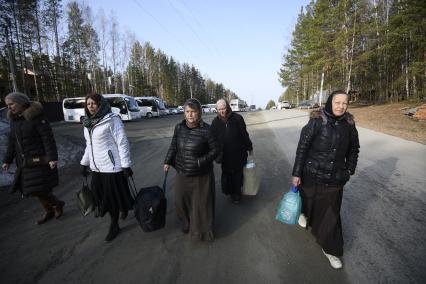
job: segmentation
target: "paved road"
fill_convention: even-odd
[[[288,190],[294,156],[300,130],[307,120],[307,113],[295,110],[257,112],[244,114],[254,145],[256,159],[262,174],[261,192],[255,197],[245,198],[240,206],[233,205],[220,192],[219,183],[220,169],[216,167],[216,240],[211,243],[193,243],[182,233],[173,208],[173,172],[169,178],[167,195],[169,202],[166,227],[158,232],[144,233],[132,217],[121,223],[122,233],[111,243],[103,243],[108,227],[108,218],[80,217],[74,202],[75,191],[83,184],[75,164],[61,169],[61,185],[55,190],[67,203],[62,220],[54,220],[42,226],[33,225],[40,212],[37,202],[0,192],[0,283],[261,283],[422,283],[426,277],[425,217],[426,213],[425,164],[426,146],[368,130],[360,128],[361,154],[357,173],[346,187],[342,211],[345,244],[344,269],[336,271],[331,268],[310,233],[297,226],[285,226],[274,220],[275,209],[283,193]],[[162,184],[162,163],[175,125],[181,117],[171,116],[164,118],[125,123],[130,140],[137,187]],[[59,124],[54,127],[55,135],[71,141],[76,145],[83,145],[81,125]],[[66,159],[74,159],[81,150],[76,147]],[[207,115],[205,120],[210,121],[215,116]]]

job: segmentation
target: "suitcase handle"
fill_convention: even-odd
[[[134,176],[131,176],[129,177],[132,182],[130,185],[133,184],[133,188],[132,189],[134,190],[130,190],[132,194],[133,192],[133,197],[135,200],[138,193],[133,177]],[[164,177],[163,183],[163,187],[162,189],[165,194],[166,189],[166,185],[167,179],[168,171],[166,171]]]

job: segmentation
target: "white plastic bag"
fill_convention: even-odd
[[[243,185],[243,192],[242,190],[243,195],[256,195],[258,192],[260,185],[260,179],[258,173],[257,167],[253,159],[247,161],[246,165],[244,166],[243,173],[244,178]]]

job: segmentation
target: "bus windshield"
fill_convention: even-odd
[[[138,104],[137,103],[135,99],[131,97],[129,98],[125,98],[125,100],[127,107],[130,110],[128,111],[135,112],[139,112]]]
[[[65,109],[77,109],[84,108],[85,104],[85,99],[65,99],[63,105]]]

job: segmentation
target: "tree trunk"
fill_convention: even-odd
[[[349,92],[351,89],[351,80],[352,66],[354,50],[355,37],[356,27],[356,14],[357,10],[355,8],[354,17],[354,24],[352,38],[351,53],[349,61],[349,69],[348,73],[347,86],[346,93],[350,93]]]
[[[5,28],[6,41],[8,56],[10,69],[10,73],[12,78],[12,87],[14,92],[16,92],[18,91],[16,79],[15,63],[15,59],[13,56],[12,48],[10,42],[9,35],[9,30],[7,26]]]

